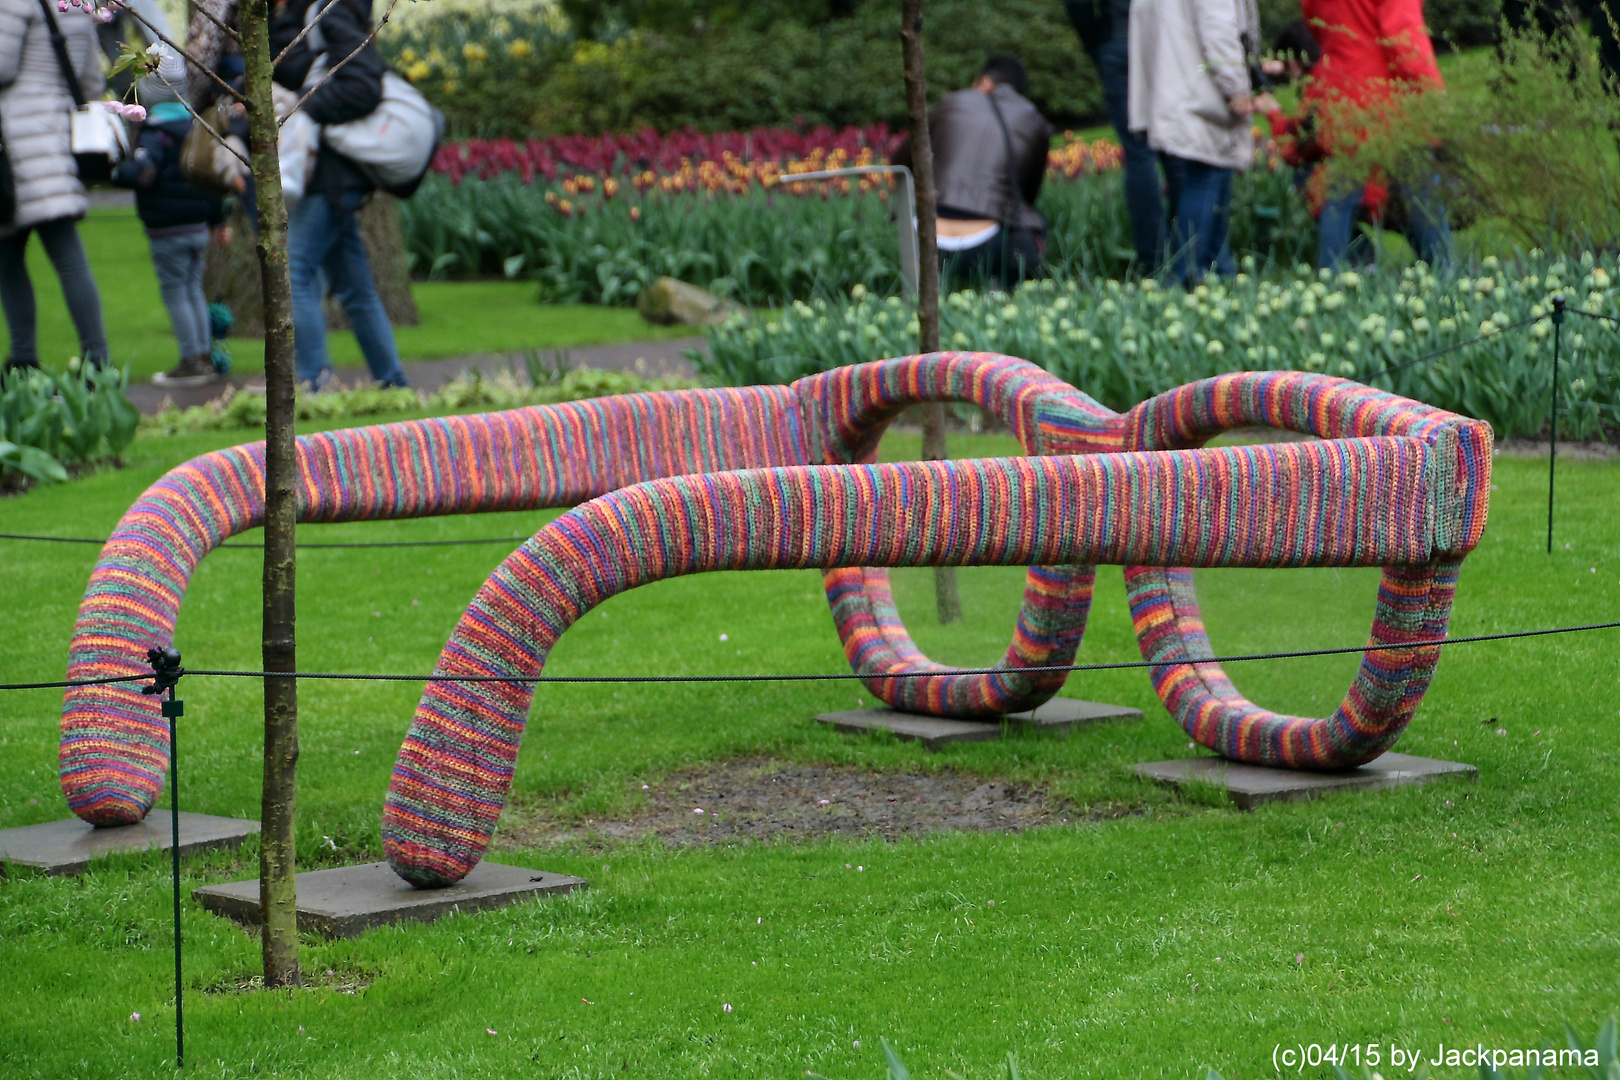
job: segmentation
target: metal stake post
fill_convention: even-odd
[[[891,200],[895,208],[903,291],[908,298],[915,300],[918,294],[919,260],[916,221],[917,214],[914,181],[911,171],[904,166],[884,165],[880,166],[858,166],[781,176],[779,182],[783,184],[822,181],[848,177],[874,175],[895,175],[900,177],[901,187]]]
[[[1547,534],[1547,552],[1551,555],[1553,544],[1555,473],[1557,444],[1558,406],[1558,383],[1560,372],[1561,329],[1565,319],[1566,307],[1565,297],[1561,294],[1555,296],[1552,301],[1553,309],[1552,319],[1554,330],[1552,378],[1550,393],[1550,409],[1551,413]]]
[[[168,699],[161,702],[161,713],[170,722],[170,756],[169,779],[171,794],[171,834],[176,1012],[176,1067],[183,1067],[184,1047],[183,1019],[182,942],[180,872],[180,826],[179,819],[177,721],[183,714],[183,702],[175,697],[176,683],[183,673],[180,651],[170,648],[162,650],[152,649],[148,651],[148,659],[154,670],[154,683],[142,689],[144,694],[167,694]]]

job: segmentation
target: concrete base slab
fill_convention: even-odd
[[[170,810],[153,809],[142,822],[122,827],[96,828],[76,818],[0,830],[0,874],[6,862],[56,875],[83,873],[92,859],[116,853],[171,849],[172,825]],[[259,833],[260,825],[255,821],[184,812],[180,814],[180,850],[182,854],[217,848],[235,848],[247,837]]]
[[[1035,709],[1006,715],[1007,720],[1016,723],[1032,724],[1041,731],[1057,733],[1065,736],[1076,728],[1104,722],[1139,722],[1143,720],[1143,711],[1134,708],[1065,698],[1054,698]]]
[[[935,717],[904,712],[881,706],[817,715],[817,722],[828,724],[840,732],[856,734],[879,730],[889,731],[901,741],[919,741],[932,752],[950,743],[982,741],[1004,737],[1006,729],[1000,720],[967,720]],[[1104,721],[1140,721],[1144,715],[1138,709],[1055,697],[1036,709],[1006,716],[1008,723],[1029,725],[1041,731],[1066,735],[1076,727]]]
[[[1001,722],[970,721],[926,716],[902,712],[885,707],[874,707],[816,715],[816,722],[832,725],[837,731],[848,734],[859,734],[882,730],[890,732],[899,740],[921,742],[929,751],[936,751],[951,743],[985,741],[999,738],[1003,735]]]
[[[1303,771],[1243,764],[1218,757],[1203,757],[1139,764],[1133,767],[1138,774],[1179,788],[1191,785],[1205,785],[1223,788],[1232,802],[1245,811],[1271,801],[1302,801],[1334,791],[1366,790],[1423,784],[1439,778],[1478,779],[1476,766],[1391,752],[1387,752],[1375,760],[1357,768],[1324,772]]]
[[[374,927],[404,922],[429,922],[454,911],[471,912],[498,908],[543,895],[568,892],[588,886],[584,879],[483,861],[459,883],[439,889],[417,889],[400,879],[385,861],[361,865],[301,873],[296,878],[298,929],[332,938],[350,938]],[[258,879],[197,888],[192,895],[206,910],[253,927],[260,924]]]

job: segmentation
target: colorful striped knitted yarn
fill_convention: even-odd
[[[1222,431],[1251,425],[1297,431],[1329,439],[1363,436],[1402,437],[1427,448],[1428,465],[1420,498],[1430,506],[1431,555],[1386,567],[1377,600],[1370,643],[1384,645],[1444,636],[1462,555],[1476,546],[1485,526],[1493,443],[1488,426],[1347,381],[1293,372],[1229,374],[1184,386],[1140,405],[1126,416],[1126,445],[1146,450],[1198,445]],[[1197,742],[1235,760],[1300,768],[1352,767],[1373,759],[1393,745],[1410,721],[1439,661],[1439,647],[1417,647],[1367,653],[1343,704],[1326,721],[1272,713],[1242,698],[1218,664],[1194,663],[1152,669],[1154,685],[1166,707]],[[1127,567],[1127,594],[1143,657],[1152,660],[1196,660],[1212,656],[1188,570],[1160,567]],[[1266,511],[1281,522],[1317,517],[1317,507],[1279,503]]]
[[[1052,413],[1084,444],[1090,430],[1097,450],[1119,447],[1118,417],[1025,361],[988,354],[938,354],[862,365],[780,386],[632,395],[483,415],[382,425],[300,438],[300,521],[325,522],[569,506],[635,482],[684,473],[845,460],[853,439],[874,447],[886,423],[912,401],[946,399],[974,401],[1008,420],[1037,453],[1036,414]],[[92,574],[70,647],[69,679],[145,673],[145,650],[170,645],[184,591],[199,561],[223,540],[263,522],[263,444],[255,443],[205,455],[174,469],[140,497],[114,531]],[[99,826],[141,821],[157,797],[167,768],[168,734],[155,700],[126,685],[71,688],[65,696],[60,754],[62,786],[74,813]],[[1033,614],[1027,606],[1011,661],[1067,663],[1079,629],[1050,627],[1054,580],[1032,577]],[[965,698],[988,710],[1039,703],[1061,683],[1045,679],[1029,685],[1035,696],[1019,696],[1020,683],[969,677],[985,687]],[[909,644],[895,615],[885,626]],[[894,660],[874,653],[871,660],[892,671]],[[865,591],[856,588],[847,603],[861,603]],[[844,618],[849,635],[861,624]],[[1074,611],[1083,629],[1084,605]]]
[[[552,646],[566,629],[602,600],[651,581],[714,570],[951,565],[1090,565],[1100,562],[1165,566],[1278,566],[1423,565],[1434,557],[1435,526],[1427,486],[1434,471],[1430,446],[1416,439],[1387,436],[1249,447],[879,465],[806,466],[677,477],[626,487],[578,507],[545,527],[501,564],[462,616],[435,669],[443,675],[539,676]],[[398,759],[385,806],[382,834],[389,861],[404,879],[423,888],[444,885],[464,877],[482,856],[504,803],[534,691],[529,683],[435,682],[427,686]],[[1422,691],[1407,682],[1394,700],[1369,700],[1369,710],[1402,708]]]
[[[1086,566],[1032,568],[1027,577],[1024,599],[1009,649],[993,675],[965,675],[929,661],[911,639],[893,601],[886,568],[843,568],[827,573],[824,584],[845,653],[855,671],[874,675],[863,682],[874,696],[897,709],[940,716],[993,717],[1038,706],[1051,698],[1064,684],[1063,673],[1019,674],[1021,668],[1070,665],[1083,637],[1091,600],[1094,569]],[[974,402],[1005,422],[1029,454],[1108,452],[1122,448],[1123,418],[1047,373],[1026,364],[968,354],[935,354],[897,363],[840,368],[796,383],[806,412],[812,460],[834,463],[872,461],[884,427],[907,406],[925,401],[962,400]],[[874,676],[922,671],[940,671],[939,679],[894,679]]]
[[[1369,654],[1344,705],[1327,721],[1275,715],[1244,700],[1210,657],[1186,565],[1386,565],[1372,640],[1398,643],[1444,632],[1460,558],[1478,542],[1488,503],[1491,437],[1486,426],[1342,380],[1284,372],[1226,376],[1182,387],[1119,416],[1026,362],[990,355],[938,354],[843,368],[784,387],[650,394],[329,433],[300,439],[300,521],[336,521],[573,505],[598,496],[522,547],[481,591],[479,604],[522,559],[566,563],[572,590],[527,613],[474,604],[445,653],[445,671],[539,667],[555,636],[592,602],[655,576],[729,567],[821,566],[846,654],[876,695],[902,707],[944,715],[985,715],[1028,707],[1052,695],[1064,679],[1019,668],[1070,663],[1086,625],[1094,561],[1123,562],[1144,657],[1187,661],[1156,670],[1155,683],[1167,707],[1196,739],[1237,759],[1325,768],[1367,761],[1392,743],[1408,723],[1434,669],[1435,647]],[[71,679],[143,672],[146,648],[167,645],[194,566],[214,545],[262,521],[263,447],[255,444],[203,456],[174,470],[141,496],[102,552],[80,612],[68,668]],[[503,800],[531,692],[524,688],[433,684],[420,707],[390,793],[388,834],[401,874],[421,885],[454,880],[477,860]],[[997,674],[966,676],[927,661],[903,629],[882,567],[941,563],[1034,563],[1013,642]],[[155,800],[167,762],[167,733],[152,699],[120,686],[72,688],[65,698],[61,760],[63,787],[76,814],[99,825],[139,821]],[[1031,454],[1091,456],[877,468],[867,465],[884,426],[911,402],[969,400],[1002,417]],[[1225,429],[1256,424],[1306,431],[1333,441],[1188,453],[1120,453],[1196,446]],[[641,531],[597,537],[603,507],[642,506],[649,490],[676,522],[639,518]],[[568,544],[580,520],[596,549]],[[940,672],[938,678],[883,678],[904,671]]]
[[[622,396],[476,416],[452,417],[337,431],[299,438],[299,520],[329,522],[566,506],[652,476],[804,462],[804,443],[794,391],[786,386]],[[115,528],[92,573],[70,647],[69,680],[147,673],[146,649],[171,645],[180,603],[195,567],[209,551],[231,536],[263,523],[263,442],[203,455],[171,471],[143,494]],[[167,765],[168,734],[156,700],[128,684],[70,688],[65,695],[59,761],[62,786],[72,811],[96,826],[139,822],[155,802]]]

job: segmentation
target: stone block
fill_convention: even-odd
[[[1139,775],[1179,788],[1191,785],[1205,785],[1223,789],[1235,805],[1244,811],[1272,801],[1301,801],[1336,791],[1378,789],[1421,784],[1441,778],[1477,779],[1478,771],[1474,766],[1387,751],[1375,760],[1357,768],[1328,771],[1306,771],[1244,764],[1213,756],[1208,756],[1140,764],[1133,767]]]
[[[404,922],[430,922],[453,911],[471,912],[495,909],[540,896],[588,887],[584,879],[483,861],[457,884],[437,889],[417,889],[400,879],[384,861],[360,865],[300,873],[296,879],[298,929],[331,938],[349,938],[375,927]],[[208,911],[250,926],[260,925],[258,878],[196,889],[192,896]]]
[[[1065,736],[1077,728],[1105,722],[1139,722],[1143,720],[1143,711],[1130,707],[1105,704],[1060,697],[1052,699],[1035,709],[1006,715],[1006,720],[1018,724],[1030,724],[1040,731],[1054,733]]]
[[[831,725],[840,732],[856,734],[879,730],[889,731],[899,740],[920,742],[931,752],[951,743],[982,741],[1003,737],[1009,728],[998,719],[968,720],[935,717],[899,711],[883,706],[879,706],[817,715],[817,722]],[[1036,709],[1006,716],[1009,725],[1028,725],[1040,731],[1066,735],[1076,727],[1104,721],[1141,721],[1143,713],[1135,709],[1062,698],[1055,698]]]
[[[172,845],[172,822],[169,810],[153,809],[141,823],[98,829],[76,818],[0,830],[0,870],[8,863],[40,870],[53,875],[82,873],[93,859],[117,853],[170,849]],[[259,833],[260,825],[255,821],[184,812],[180,814],[180,850],[182,854],[217,848],[235,848],[247,837]]]

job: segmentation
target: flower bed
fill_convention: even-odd
[[[731,135],[674,147],[715,150],[721,157],[679,157],[668,172],[647,165],[672,162],[656,144],[635,160],[601,140],[463,143],[444,156],[444,171],[428,177],[414,199],[401,204],[400,219],[416,276],[501,275],[536,279],[543,299],[628,304],[658,275],[677,277],[753,306],[845,294],[857,283],[885,295],[900,291],[899,246],[885,183],[877,179],[782,185],[782,175],[879,159],[872,144],[885,129],[867,129],[865,146],[830,139],[771,144],[788,156],[744,161],[732,155]],[[1058,274],[1121,275],[1132,254],[1128,222],[1117,178],[1117,146],[1071,141],[1053,152],[1040,206],[1050,222],[1048,261]],[[1234,190],[1233,243],[1237,249],[1270,252],[1289,261],[1312,258],[1314,231],[1284,172],[1261,169],[1239,178]]]
[[[772,188],[787,174],[885,163],[904,141],[904,135],[878,124],[839,130],[821,127],[805,131],[763,128],[745,132],[701,133],[691,129],[661,135],[648,127],[639,133],[597,136],[561,136],[517,142],[510,139],[471,139],[442,145],[434,158],[432,170],[458,184],[469,176],[489,180],[514,172],[526,183],[586,179],[598,183],[611,179],[631,182],[638,190],[656,186],[665,191],[702,190],[712,193],[742,194],[755,187]],[[1117,169],[1122,161],[1119,145],[1106,139],[1087,142],[1068,132],[1062,145],[1048,154],[1048,177],[1065,179]],[[798,193],[815,193],[807,186],[795,188]]]
[[[1013,294],[956,292],[941,307],[941,340],[946,348],[997,351],[1032,360],[1116,410],[1186,382],[1232,370],[1296,368],[1353,378],[1490,422],[1500,437],[1541,434],[1548,422],[1551,375],[1551,296],[1562,293],[1572,306],[1620,316],[1614,283],[1620,274],[1614,254],[1563,259],[1536,252],[1513,266],[1486,259],[1480,273],[1434,273],[1423,267],[1372,274],[1319,274],[1304,266],[1281,278],[1255,276],[1253,260],[1232,280],[1185,291],[1160,287],[1156,282],[1030,283]],[[737,320],[709,332],[711,358],[703,361],[705,375],[720,383],[786,382],[826,368],[912,352],[916,347],[916,315],[900,301],[857,288],[848,300],[796,302],[772,320]],[[1614,324],[1570,315],[1564,329],[1559,391],[1562,435],[1589,439],[1620,425],[1620,341]],[[1420,356],[1479,337],[1485,340],[1431,360],[1409,363]]]

